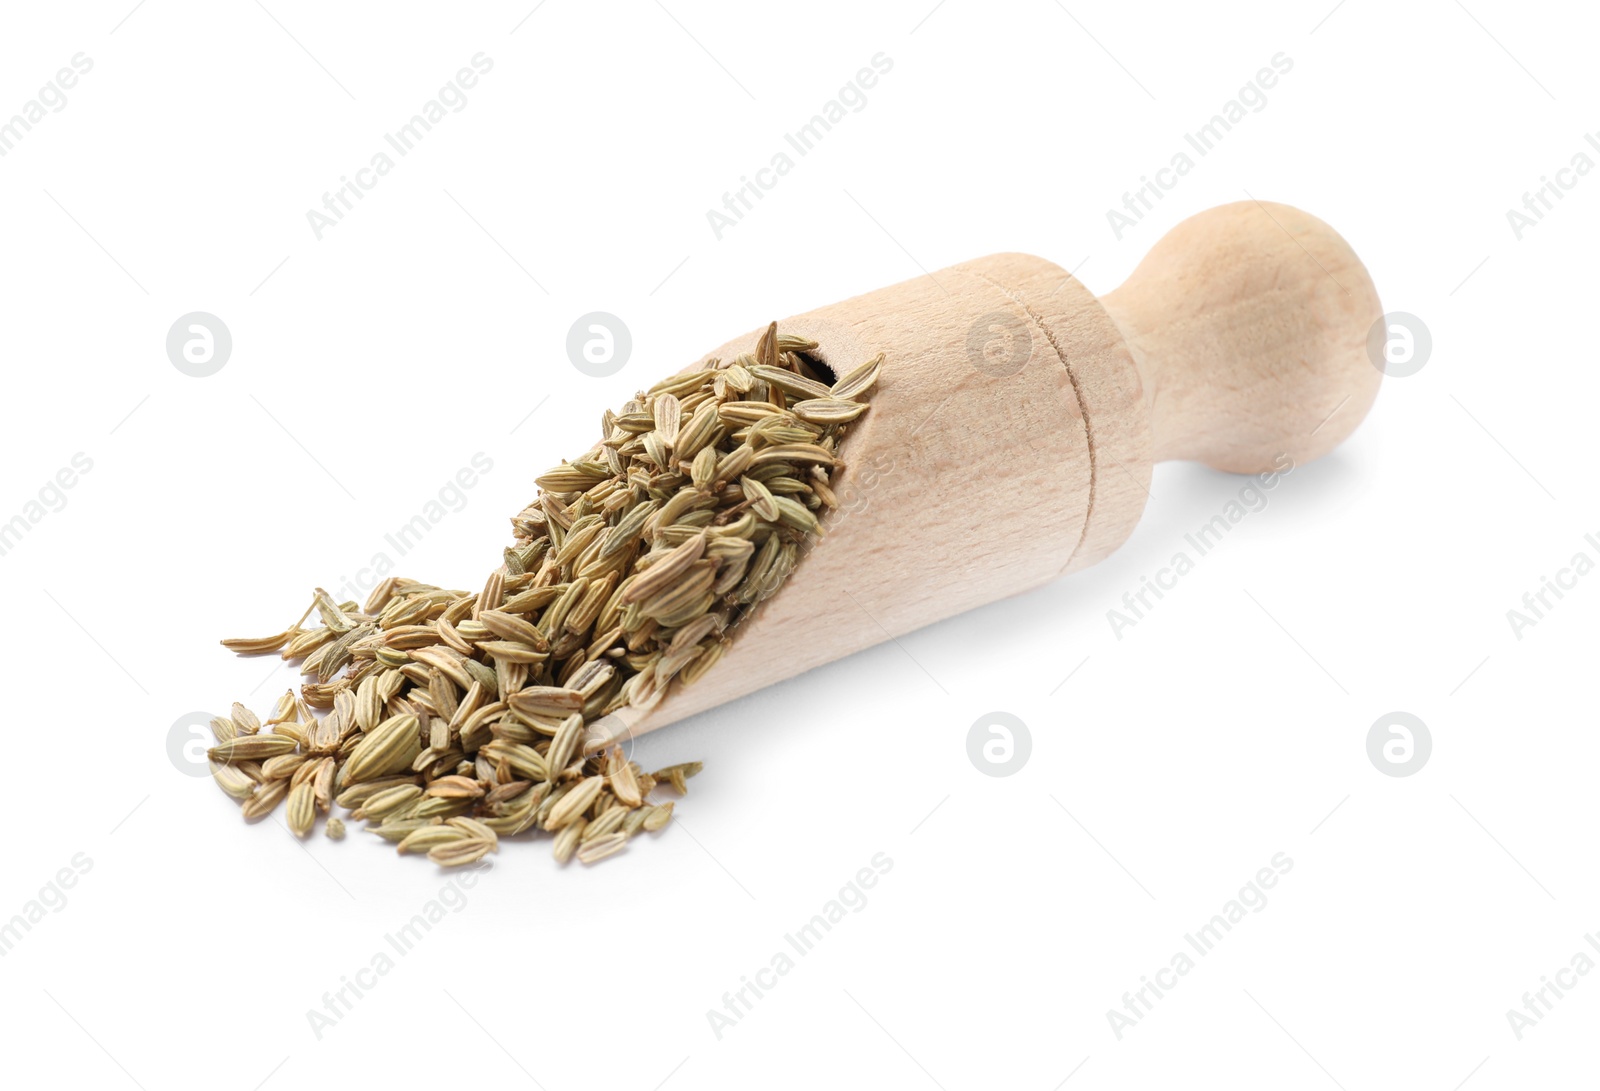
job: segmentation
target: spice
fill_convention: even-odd
[[[749,354],[671,376],[602,418],[602,438],[590,451],[538,477],[539,496],[512,520],[515,540],[479,592],[461,592],[391,576],[362,604],[336,602],[319,588],[301,620],[274,636],[222,642],[241,654],[279,653],[312,680],[280,699],[265,723],[240,704],[212,724],[218,743],[210,752],[215,779],[250,818],[260,818],[288,799],[288,827],[301,838],[337,803],[404,854],[424,854],[441,866],[467,865],[498,849],[499,838],[537,829],[555,834],[554,856],[589,864],[618,853],[636,833],[665,827],[673,807],[648,798],[661,786],[683,793],[701,763],[678,764],[651,774],[589,734],[592,722],[625,706],[647,711],[676,684],[692,684],[720,659],[741,616],[778,590],[822,528],[845,429],[868,409],[863,399],[878,379],[881,354],[829,385],[807,354],[819,346],[808,339],[780,336],[773,323]],[[328,836],[342,837],[343,823],[330,817]],[[313,612],[322,625],[304,627]]]

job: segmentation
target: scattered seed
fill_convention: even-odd
[[[310,832],[315,820],[314,791],[311,783],[307,782],[293,786],[288,795],[286,818],[290,829],[295,836],[303,838]]]
[[[600,837],[581,845],[577,850],[576,855],[579,861],[586,865],[591,864],[622,851],[628,839],[627,835],[619,832],[614,832]]]
[[[779,333],[772,323],[749,353],[725,363],[714,359],[663,380],[603,417],[601,439],[590,451],[535,478],[541,493],[512,520],[515,541],[478,591],[458,591],[390,575],[362,603],[338,602],[320,588],[298,622],[270,636],[222,641],[233,652],[295,660],[308,680],[276,701],[265,722],[240,704],[211,722],[217,745],[208,750],[213,777],[249,820],[265,816],[287,799],[287,825],[297,837],[309,835],[319,811],[329,812],[327,837],[345,836],[335,803],[406,855],[423,854],[445,868],[472,864],[498,849],[499,839],[539,827],[554,835],[554,859],[591,864],[622,851],[630,837],[668,825],[674,804],[646,802],[657,785],[683,793],[701,763],[679,763],[647,775],[591,728],[596,720],[629,706],[643,711],[716,667],[744,613],[779,590],[838,503],[833,485],[847,428],[868,410],[864,397],[881,378],[882,354],[827,384],[829,370],[811,357],[817,342]]]
[[[208,750],[208,756],[213,762],[228,763],[243,759],[250,760],[268,759],[293,752],[298,746],[297,739],[285,734],[240,735]]]

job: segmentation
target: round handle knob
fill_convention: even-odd
[[[1123,285],[1100,300],[1123,335],[1141,375],[1149,408],[1155,460],[1192,459],[1235,473],[1278,469],[1285,454],[1300,464],[1328,453],[1360,423],[1374,400],[1383,374],[1368,356],[1368,333],[1383,314],[1374,285],[1354,251],[1331,227],[1306,212],[1281,204],[1247,201],[1214,208],[1185,220],[1160,239]]]

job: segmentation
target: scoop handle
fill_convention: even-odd
[[[1213,208],[1185,220],[1160,239],[1123,285],[1100,300],[1122,334],[1139,372],[1148,406],[1155,461],[1191,459],[1233,472],[1266,472],[1286,454],[1298,465],[1328,453],[1358,425],[1374,401],[1383,375],[1368,353],[1368,334],[1383,315],[1377,292],[1363,264],[1343,238],[1318,218],[1287,205],[1250,200]]]

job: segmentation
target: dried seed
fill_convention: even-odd
[[[695,535],[668,553],[642,572],[622,593],[623,602],[636,602],[656,594],[673,585],[677,578],[698,561],[704,550],[706,540],[704,535]]]
[[[453,844],[470,839],[470,835],[458,829],[442,824],[440,825],[428,825],[412,831],[400,840],[396,850],[401,854],[412,853],[427,853],[438,847]]]
[[[452,775],[435,780],[427,787],[427,795],[438,798],[453,799],[474,799],[482,797],[485,793],[483,787],[475,780],[465,776]]]
[[[750,369],[753,376],[774,386],[788,394],[796,395],[802,398],[825,398],[830,396],[830,391],[827,386],[782,368],[765,365],[758,365]]]
[[[563,770],[578,753],[585,731],[585,723],[581,714],[573,714],[564,720],[553,738],[546,756],[547,769],[557,772]]]
[[[658,782],[666,781],[681,795],[687,792],[686,779],[697,774],[703,769],[703,762],[688,762],[667,767],[657,771],[652,776]]]
[[[288,795],[286,817],[289,828],[295,836],[303,838],[310,832],[315,820],[315,803],[314,790],[311,783],[307,782],[292,787]]]
[[[599,796],[606,783],[603,777],[590,777],[580,781],[555,803],[545,820],[545,828],[549,830],[557,830],[583,815]]]
[[[612,805],[588,824],[580,840],[580,844],[586,844],[593,840],[610,834],[620,829],[627,816],[633,811],[629,808],[619,805]]]
[[[583,820],[579,819],[560,830],[555,839],[553,847],[553,854],[558,863],[565,864],[572,856],[578,845],[584,829],[587,823]]]
[[[480,622],[503,640],[519,642],[528,645],[539,651],[548,651],[549,646],[544,636],[538,628],[517,614],[496,610],[486,610],[480,616]]]
[[[236,701],[232,706],[231,718],[239,734],[253,734],[259,731],[261,725],[257,716],[252,712]]]
[[[648,812],[642,822],[642,827],[649,832],[657,832],[666,826],[670,820],[673,810],[674,804],[670,802],[664,804],[654,805],[648,809]]]
[[[449,819],[447,823],[450,827],[462,830],[470,836],[488,841],[498,848],[498,839],[494,832],[480,822],[464,816]]]
[[[742,493],[753,510],[764,519],[775,522],[780,517],[772,492],[760,481],[747,477],[741,477],[739,482]]]
[[[278,699],[273,712],[265,722],[267,726],[295,720],[297,713],[297,702],[294,694],[291,689]]]
[[[290,778],[295,775],[304,765],[306,761],[305,756],[297,753],[290,753],[276,756],[268,759],[262,763],[262,775],[267,781]]]
[[[541,651],[533,645],[516,641],[486,641],[479,644],[483,652],[493,658],[511,663],[538,664],[549,658],[548,651]],[[548,647],[541,634],[540,639]]]
[[[340,792],[335,801],[342,807],[353,809],[380,793],[401,785],[416,785],[418,778],[408,775],[402,775],[383,778],[379,778],[349,787]]]
[[[437,820],[431,819],[398,819],[385,822],[377,827],[367,827],[372,832],[383,839],[393,842],[399,842],[417,830],[438,825]]]
[[[279,654],[311,678],[276,702],[265,723],[240,704],[213,722],[212,773],[248,818],[259,818],[287,799],[290,830],[304,837],[336,802],[406,854],[425,852],[443,867],[472,863],[498,847],[498,839],[540,827],[555,834],[555,858],[593,863],[615,853],[640,830],[659,830],[670,820],[673,805],[644,802],[658,784],[684,790],[700,764],[688,762],[645,775],[605,738],[593,722],[625,707],[647,712],[676,684],[693,684],[721,659],[748,610],[777,591],[822,529],[820,516],[840,506],[832,481],[843,439],[881,373],[881,354],[825,386],[811,339],[783,334],[769,323],[750,352],[728,362],[710,361],[664,379],[602,418],[602,438],[591,450],[536,479],[542,493],[511,520],[516,540],[476,594],[389,576],[359,606],[318,590],[299,622],[272,636],[223,642],[240,654]],[[342,821],[329,817],[328,837],[343,836]],[[315,610],[321,627],[302,627]]]
[[[256,782],[234,765],[220,764],[211,760],[210,766],[213,777],[221,789],[237,801],[244,801],[251,797],[256,789]]]
[[[790,408],[797,417],[806,422],[827,425],[841,424],[855,420],[867,411],[868,405],[832,397],[802,400]]]
[[[239,760],[263,760],[294,751],[298,744],[295,738],[283,734],[243,735],[219,744],[208,751],[208,756],[213,762],[227,763]]]
[[[241,638],[225,639],[221,641],[222,645],[239,654],[252,655],[278,652],[299,630],[290,629],[268,637],[258,638]]]
[[[278,780],[259,786],[251,798],[245,801],[242,807],[242,815],[248,820],[258,819],[270,813],[288,794],[289,786],[286,780]]]
[[[421,750],[419,735],[419,718],[413,713],[401,713],[387,719],[372,732],[364,736],[351,753],[346,768],[346,779],[353,782],[395,773],[408,768]]]
[[[615,832],[597,838],[592,841],[580,845],[576,853],[578,860],[585,865],[592,864],[623,850],[628,839],[627,835],[620,832]]]
[[[876,384],[885,355],[881,353],[872,359],[854,369],[839,379],[830,390],[831,397],[838,399],[855,399],[870,390]]]
[[[363,803],[353,812],[356,818],[380,819],[421,798],[424,790],[414,784],[401,784],[374,794]]]
[[[534,686],[523,689],[507,698],[507,703],[511,710],[521,716],[535,717],[542,715],[554,715],[563,716],[582,707],[584,696],[580,691],[555,686]]]
[[[434,848],[428,852],[428,858],[438,865],[448,867],[462,866],[476,862],[489,853],[496,850],[495,843],[468,838],[464,840]]]
[[[630,808],[637,807],[642,803],[642,794],[631,764],[624,762],[609,778],[610,785],[618,800]]]
[[[327,628],[336,633],[349,632],[356,624],[344,611],[340,605],[335,603],[326,591],[318,587],[315,591],[314,605]]]
[[[291,740],[298,746],[305,743],[305,731],[303,725],[296,723],[282,723],[275,725],[273,735]]]

